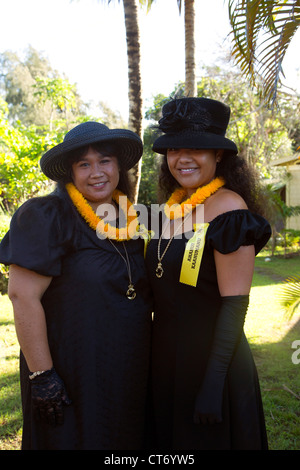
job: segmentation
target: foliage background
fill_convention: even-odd
[[[53,189],[53,184],[46,179],[39,169],[39,159],[46,150],[60,142],[67,130],[80,122],[91,119],[102,122],[112,127],[127,127],[120,117],[101,102],[92,114],[88,105],[82,101],[75,87],[71,85],[66,77],[61,77],[39,51],[29,48],[24,61],[12,52],[0,55],[1,74],[0,79],[0,239],[2,239],[8,228],[11,215],[24,201],[33,196],[47,193]],[[266,408],[267,425],[273,449],[299,449],[299,400],[283,388],[283,384],[299,396],[300,391],[298,370],[290,361],[292,338],[299,339],[299,324],[296,316],[292,324],[284,319],[275,299],[284,276],[290,274],[292,270],[299,273],[299,257],[282,259],[275,272],[276,264],[257,260],[257,271],[251,295],[253,308],[248,316],[247,328],[262,381],[264,404]],[[197,86],[199,96],[213,97],[227,102],[232,108],[231,124],[228,130],[228,136],[237,142],[241,155],[259,170],[263,184],[274,194],[279,183],[284,184],[288,177],[284,169],[274,169],[270,163],[275,159],[295,153],[300,134],[299,99],[284,95],[280,96],[280,106],[275,114],[261,107],[258,94],[250,87],[242,74],[214,67],[203,67]],[[4,401],[1,408],[2,448],[19,446],[20,426],[20,410],[17,365],[17,353],[18,347],[14,332],[11,308],[7,296],[0,296],[1,328],[0,340],[3,353],[1,357],[1,397]],[[145,114],[144,150],[139,198],[140,203],[149,204],[157,202],[157,183],[159,167],[159,157],[152,152],[152,143],[156,135],[155,125],[160,116],[161,106],[170,97],[160,94],[154,97]],[[278,202],[269,205],[276,214],[269,214],[275,225],[280,225],[284,217],[284,207]],[[4,295],[8,271],[0,264],[0,288]],[[299,251],[299,234],[292,234],[289,241],[292,252]],[[277,241],[276,253],[287,254],[283,235]],[[169,96],[177,96],[183,93],[183,84],[179,82]],[[267,271],[271,265],[273,270]]]

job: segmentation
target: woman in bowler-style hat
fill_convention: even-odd
[[[140,138],[133,132],[123,129],[110,129],[99,122],[85,122],[75,127],[66,134],[63,142],[48,150],[41,158],[41,168],[45,175],[57,183],[57,189],[50,195],[27,201],[13,216],[10,229],[0,244],[0,263],[11,265],[8,292],[13,305],[17,333],[21,348],[21,389],[24,420],[22,450],[143,450],[145,443],[146,415],[152,303],[144,263],[144,239],[135,235],[139,229],[139,221],[129,198],[131,188],[127,172],[141,158],[143,147]]]
[[[172,100],[163,106],[159,127],[162,134],[154,141],[153,150],[164,156],[161,169],[160,186],[165,195],[165,218],[160,235],[152,238],[147,249],[146,264],[155,299],[152,352],[152,394],[157,448],[179,450],[266,449],[267,441],[260,392],[256,370],[243,328],[248,305],[255,256],[267,242],[270,236],[270,226],[261,214],[255,177],[243,158],[238,157],[236,144],[225,136],[231,109],[221,102],[206,98],[181,98]]]

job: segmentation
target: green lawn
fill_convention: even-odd
[[[18,370],[19,362],[18,358],[19,354],[19,346],[16,338],[11,305],[7,295],[0,296],[0,450],[18,449],[20,446],[20,441],[22,421],[20,397],[20,392]]]
[[[270,450],[300,450],[300,364],[292,363],[292,355],[295,351],[292,347],[293,340],[300,340],[300,314],[299,309],[291,321],[287,320],[280,305],[279,297],[283,279],[300,273],[300,256],[286,259],[276,257],[267,263],[263,256],[257,258],[254,278],[250,296],[250,305],[246,319],[245,330],[252,349],[259,374],[262,392]],[[19,349],[14,330],[11,305],[6,295],[0,297],[0,397],[0,450],[11,450],[20,448],[21,425],[20,394],[18,376],[18,357]]]
[[[292,343],[296,340],[300,341],[300,311],[298,310],[290,322],[280,306],[280,294],[282,287],[282,279],[300,274],[300,256],[287,259],[274,258],[267,263],[264,257],[258,257],[256,261],[256,269],[250,296],[250,305],[245,326],[245,331],[251,346],[259,374],[263,400],[270,449],[277,450],[300,450],[300,364],[293,364],[292,355],[295,351],[292,347]]]

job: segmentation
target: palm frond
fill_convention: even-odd
[[[300,276],[293,276],[295,277],[290,277],[286,279],[284,284],[281,289],[279,296],[279,300],[287,315],[290,320],[300,305]]]
[[[282,64],[286,52],[300,24],[300,0],[229,0],[228,4],[229,16],[232,29],[233,43],[232,54],[242,71],[246,73],[252,85],[257,85],[261,83],[261,97],[269,104],[273,106],[277,99],[277,88],[283,75]]]

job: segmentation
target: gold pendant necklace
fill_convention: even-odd
[[[102,233],[106,233],[109,241],[124,261],[127,269],[129,280],[128,288],[126,292],[126,295],[129,300],[135,299],[136,295],[136,291],[132,282],[130,262],[128,254],[123,240],[132,238],[137,233],[138,223],[137,213],[133,209],[133,215],[128,217],[128,221],[127,226],[123,229],[119,229],[115,227],[111,228],[109,224],[104,225],[103,221],[98,217],[82,195],[72,183],[67,183],[66,188],[71,199],[80,214],[92,229],[102,231]],[[134,208],[132,204],[124,194],[119,191],[115,190],[113,194],[113,198],[119,205],[125,214],[130,211],[128,210]],[[118,242],[122,242],[124,248],[126,259],[112,241],[111,238]],[[120,196],[124,196],[125,202],[121,202]]]
[[[166,253],[171,243],[178,232],[183,225],[188,219],[192,213],[191,211],[188,215],[181,223],[174,232],[172,236],[169,240],[162,254],[160,254],[160,251],[162,238],[166,230],[167,225],[166,225],[164,230],[163,230],[158,242],[157,252],[158,262],[156,269],[156,276],[157,278],[161,278],[164,274],[164,270],[162,264],[162,260]]]
[[[127,269],[129,280],[128,288],[126,292],[126,295],[129,300],[131,300],[135,299],[136,295],[136,291],[134,286],[132,282],[131,271],[130,263],[128,254],[125,245],[123,241],[122,242],[124,248],[126,259],[124,257],[115,244],[108,238],[109,241],[121,257],[125,263]]]
[[[186,195],[186,190],[183,188],[179,188],[174,191],[165,205],[165,214],[170,219],[176,219],[183,218],[183,221],[170,239],[161,256],[160,253],[160,248],[164,230],[159,239],[157,252],[158,262],[156,269],[156,277],[160,278],[164,275],[164,270],[162,266],[162,260],[166,253],[174,237],[183,224],[185,216],[188,218],[197,205],[201,204],[221,187],[225,185],[225,181],[222,177],[217,177],[208,184],[197,189],[190,198],[183,201],[182,200]]]

